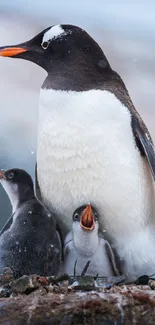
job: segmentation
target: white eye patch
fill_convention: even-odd
[[[12,213],[14,213],[15,212],[19,201],[19,197],[18,186],[17,184],[13,184],[5,180],[1,180],[1,183],[9,198],[12,206]]]
[[[56,25],[52,27],[44,34],[42,41],[42,43],[47,42],[50,40],[54,39],[55,38],[60,38],[65,35],[67,35],[67,32],[60,26],[62,25]]]

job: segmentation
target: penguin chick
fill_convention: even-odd
[[[54,218],[48,211],[36,198],[34,194],[33,182],[29,174],[25,171],[21,169],[12,169],[4,172],[0,170],[0,181],[10,200],[12,207],[12,215],[7,222],[1,231],[0,236],[0,272],[5,267],[10,267],[13,271],[15,277],[19,277],[25,274],[38,274],[46,276],[51,275],[56,275],[59,271],[61,260],[62,243],[60,239],[61,238],[59,233],[56,229],[56,223]]]
[[[108,241],[103,238],[103,236],[99,232],[99,217],[97,212],[94,207],[89,204],[87,206],[83,206],[75,210],[74,215],[73,213],[72,231],[67,234],[64,245],[64,258],[63,271],[69,275],[72,276],[75,272],[77,276],[81,275],[81,274],[89,260],[90,262],[86,275],[93,276],[99,275],[100,276],[108,276],[119,275],[114,254],[112,249]]]

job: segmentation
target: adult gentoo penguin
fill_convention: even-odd
[[[101,229],[105,228],[110,236],[124,264],[123,271],[137,275],[152,272],[155,268],[155,234],[154,227],[155,223],[154,190],[155,166],[155,154],[151,138],[147,129],[132,102],[125,86],[121,78],[111,67],[104,53],[97,43],[81,28],[70,25],[58,25],[47,28],[32,39],[24,43],[11,46],[4,46],[0,48],[0,55],[26,59],[35,63],[47,71],[47,77],[42,86],[40,94],[37,160],[37,173],[42,199],[49,208],[53,208],[59,214],[64,233],[71,229],[73,211],[79,206],[88,202],[98,207]]]
[[[114,253],[110,244],[99,232],[99,225],[98,221],[99,217],[97,212],[95,208],[88,204],[87,206],[83,206],[78,208],[73,214],[73,218],[72,231],[67,234],[64,245],[64,260],[63,271],[72,277],[74,274],[74,270],[76,275],[81,275],[84,269],[88,262],[90,263],[86,272],[86,275],[93,276],[108,276],[119,275],[119,271],[117,267]]]
[[[0,234],[0,272],[5,267],[10,267],[14,273],[14,277],[18,277],[27,274],[54,275],[58,274],[61,261],[61,253],[62,249],[61,244],[61,238],[56,228],[56,223],[54,219],[43,206],[34,196],[33,183],[31,177],[26,171],[19,169],[12,169],[4,172],[0,170],[0,182],[8,195],[12,206],[12,215],[1,231]]]

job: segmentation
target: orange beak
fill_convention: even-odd
[[[0,181],[2,179],[6,179],[4,172],[1,170],[0,171]]]
[[[1,49],[0,50],[0,56],[9,57],[17,55],[24,52],[25,52],[29,50],[25,48],[15,47],[5,47]]]
[[[83,212],[81,217],[80,224],[83,229],[87,231],[92,231],[94,229],[95,225],[93,212],[90,204],[88,204]]]

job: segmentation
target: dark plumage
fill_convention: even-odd
[[[61,243],[59,235],[56,229],[56,223],[53,217],[41,203],[34,197],[33,183],[29,174],[23,170],[19,169],[13,169],[5,172],[0,172],[0,180],[10,199],[13,209],[13,213],[1,231],[0,242],[0,271],[2,271],[3,267],[9,267],[13,270],[15,278],[21,276],[24,274],[30,274],[53,275],[58,274],[61,257]]]

